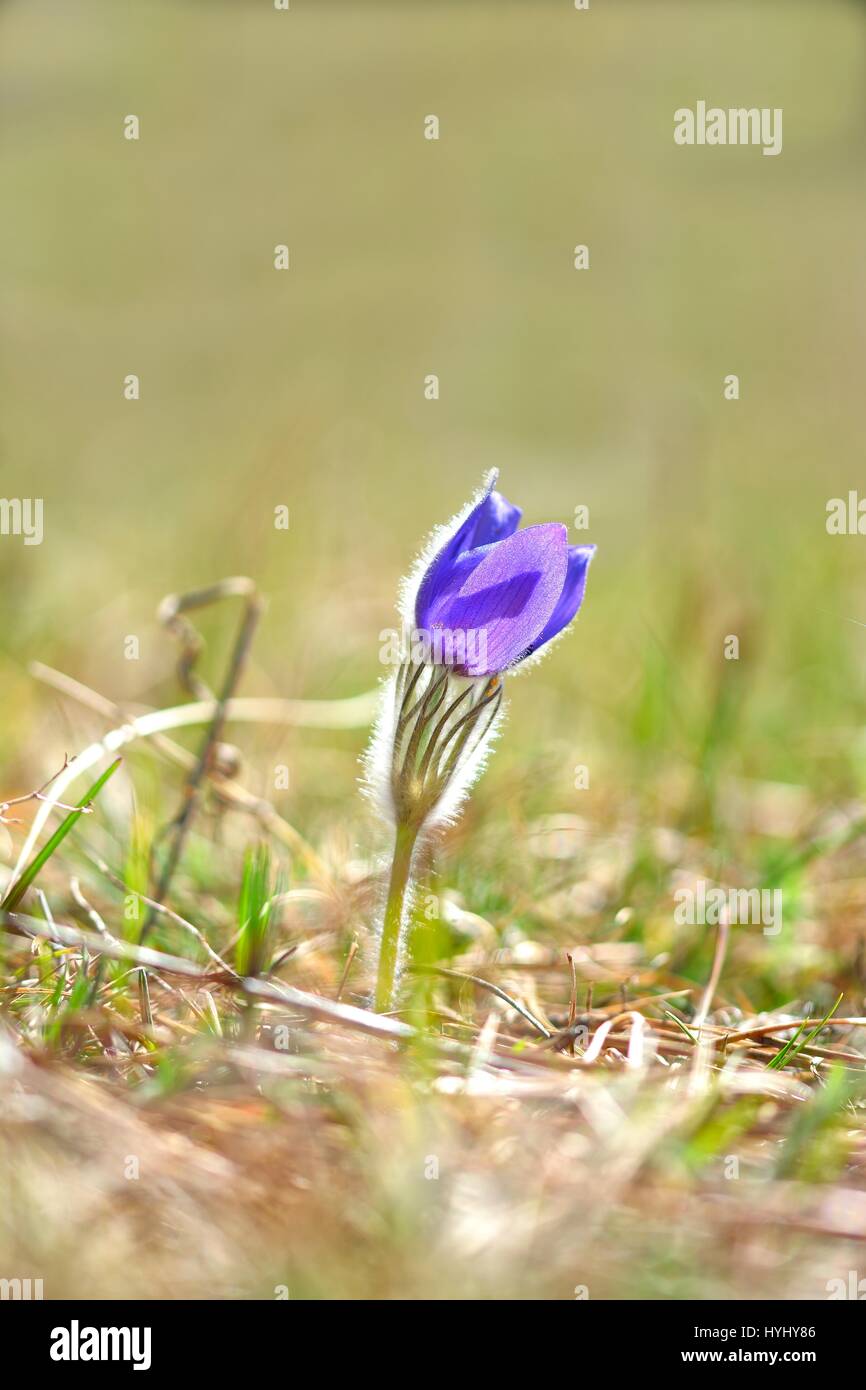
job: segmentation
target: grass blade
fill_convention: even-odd
[[[110,778],[121,764],[122,759],[118,757],[90,788],[74,810],[69,813],[43,847],[33,858],[13,885],[0,905],[0,909],[13,912],[44,866]]]
[[[697,1045],[699,1041],[698,1037],[694,1033],[677,1015],[667,1008],[663,1008],[662,1012],[674,1023],[678,1026],[685,1035],[693,1044]]]
[[[791,1061],[806,1047],[813,1041],[837,1011],[844,996],[841,992],[835,1003],[824,1017],[810,1033],[803,1040],[799,1041],[806,1024],[801,1025],[797,1032],[766,1065],[770,1069],[779,1069]]]

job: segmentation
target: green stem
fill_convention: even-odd
[[[416,828],[402,824],[397,827],[392,865],[384,917],[375,996],[375,1007],[377,1012],[386,1012],[391,1005],[397,967],[401,935],[404,919],[406,890],[409,883],[412,861],[418,832]]]

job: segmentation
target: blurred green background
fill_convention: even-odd
[[[5,325],[0,446],[3,496],[43,496],[46,538],[40,548],[2,537],[1,749],[12,790],[40,764],[47,698],[26,673],[31,658],[46,660],[118,699],[175,700],[172,648],[153,620],[160,597],[234,573],[252,574],[271,601],[244,692],[325,697],[360,692],[379,679],[379,631],[392,623],[395,587],[429,528],[454,512],[492,464],[529,521],[566,519],[586,504],[592,524],[571,538],[600,546],[579,627],[530,679],[515,682],[507,750],[492,778],[546,757],[545,804],[572,805],[574,763],[592,767],[591,799],[606,785],[651,795],[656,773],[736,774],[808,784],[823,805],[862,790],[861,714],[866,610],[862,587],[864,538],[826,535],[825,503],[863,480],[865,10],[855,3],[596,1],[586,14],[560,3],[342,4],[294,0],[287,14],[260,0],[119,4],[114,0],[11,0],[2,7],[3,205],[0,239]],[[679,149],[672,140],[674,109],[698,101],[784,108],[784,153],[771,160],[755,148]],[[295,783],[295,795],[343,802],[353,795],[357,736],[325,785],[315,770]],[[725,634],[740,635],[740,662],[722,661]],[[574,244],[590,245],[590,270],[573,270]],[[141,662],[124,660],[125,635],[141,637]],[[725,374],[740,375],[741,400],[723,399]],[[290,246],[290,271],[274,271],[275,244]],[[123,399],[126,374],[140,375],[141,400]],[[139,142],[122,138],[127,113],[141,118]],[[440,117],[440,141],[423,139],[423,118]],[[441,399],[424,400],[426,374],[439,374]],[[276,505],[290,507],[290,531],[273,529]]]

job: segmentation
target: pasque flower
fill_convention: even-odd
[[[500,674],[517,666],[561,632],[573,620],[581,605],[594,546],[568,547],[566,526],[555,522],[518,530],[522,513],[493,488],[497,476],[493,472],[483,490],[424,569],[417,590],[414,615],[417,629],[435,635],[439,631],[465,635],[463,673],[476,676]],[[469,639],[473,633],[480,639],[473,644]]]
[[[519,530],[521,511],[494,489],[498,473],[492,472],[479,494],[446,526],[436,531],[403,587],[401,607],[404,626],[412,631],[412,649],[385,688],[382,709],[367,760],[367,787],[395,830],[395,847],[383,923],[375,1006],[380,1010],[389,1008],[399,963],[414,856],[422,836],[453,817],[483,765],[501,718],[504,677],[529,661],[569,625],[581,607],[594,546],[569,547],[566,526],[552,522]]]

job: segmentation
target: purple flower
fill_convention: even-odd
[[[375,1001],[378,1011],[390,1010],[408,932],[407,900],[419,847],[438,827],[453,820],[485,762],[501,726],[504,703],[504,673],[526,660],[567,627],[581,606],[594,546],[569,547],[566,526],[554,522],[518,530],[522,512],[494,490],[498,474],[493,472],[483,489],[449,525],[439,530],[402,588],[400,608],[405,629],[413,626],[411,652],[401,648],[398,668],[384,685],[380,712],[366,757],[366,790],[393,827],[394,848],[382,918]]]
[[[436,640],[447,634],[446,650],[452,654],[444,659],[459,675],[490,676],[513,668],[555,637],[572,621],[581,606],[594,545],[569,547],[565,524],[547,523],[518,530],[522,512],[493,489],[498,475],[493,471],[482,494],[437,550],[422,574],[415,598],[414,618],[417,628],[432,639],[434,651],[441,654],[443,643]]]

